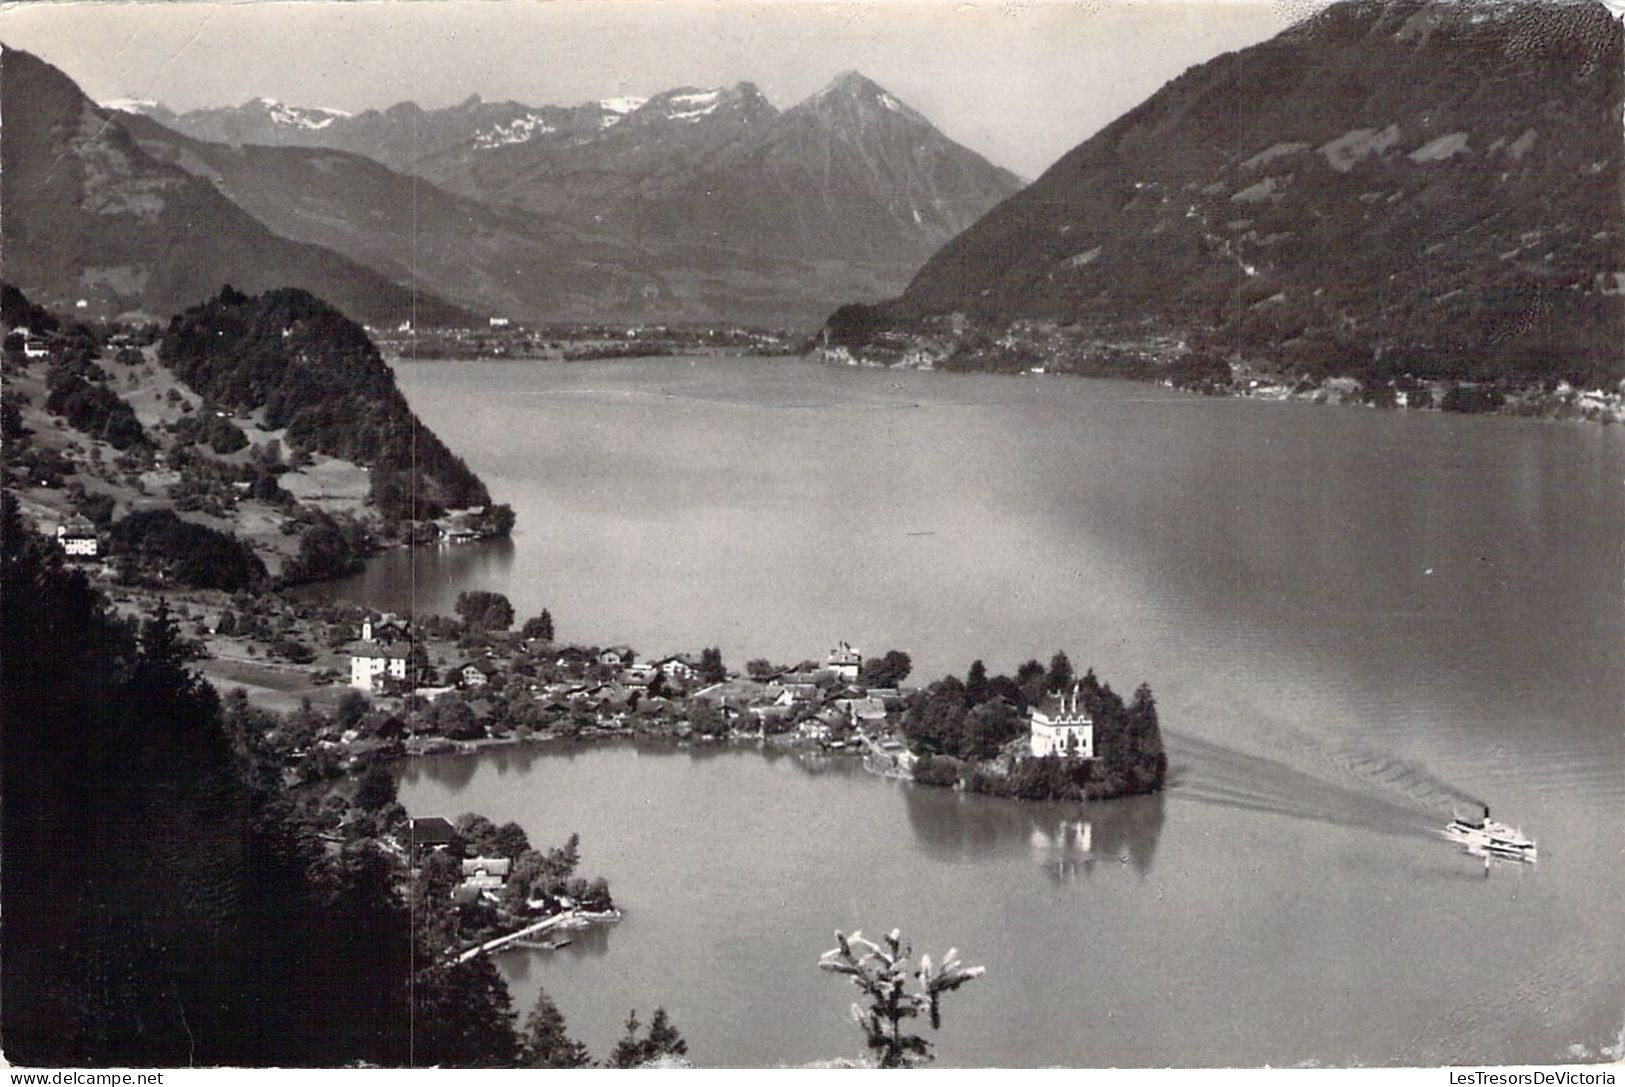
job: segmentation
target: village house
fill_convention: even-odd
[[[1074,685],[1071,691],[1050,696],[1031,710],[1030,729],[1030,752],[1033,757],[1054,756],[1087,759],[1094,758],[1094,734],[1092,717],[1081,705],[1078,685]]]
[[[831,735],[831,726],[829,722],[816,716],[804,720],[797,725],[796,731],[802,738],[821,741],[829,739]]]
[[[50,352],[49,345],[45,339],[30,336],[25,339],[23,350],[25,358],[34,359],[47,357]]]
[[[681,654],[666,657],[655,663],[660,673],[668,678],[685,682],[695,677],[699,670],[699,659],[686,654]]]
[[[406,723],[399,715],[391,714],[374,715],[366,723],[366,731],[378,740],[397,740],[404,739],[408,731]]]
[[[858,679],[862,662],[862,654],[843,641],[827,653],[826,668],[843,681],[854,681]]]
[[[616,645],[603,649],[598,655],[598,663],[609,667],[622,668],[629,666],[634,662],[635,653],[628,645]]]
[[[556,668],[572,671],[578,673],[588,664],[596,660],[596,656],[580,646],[566,646],[557,653],[554,662]]]
[[[632,666],[623,670],[620,674],[620,681],[628,686],[641,687],[647,687],[652,683],[655,676],[660,674],[660,670],[652,665],[645,664]]]
[[[589,706],[612,713],[621,712],[631,708],[643,693],[621,683],[604,683],[591,688],[584,693]]]
[[[409,839],[412,852],[438,850],[448,847],[457,838],[453,824],[443,817],[412,818],[409,828]]]
[[[369,642],[356,645],[351,649],[350,656],[351,669],[350,686],[361,691],[374,691],[390,678],[403,684],[407,681],[408,653],[404,646],[388,646]]]
[[[812,702],[818,700],[821,695],[821,690],[817,685],[808,683],[786,683],[781,686],[779,693],[773,700],[774,705],[787,706],[797,703]]]
[[[57,540],[66,555],[73,557],[96,557],[99,549],[99,542],[95,526],[86,518],[76,515],[58,526],[56,534]]]
[[[492,677],[499,674],[500,670],[496,663],[488,658],[481,658],[465,663],[457,672],[460,684],[466,688],[474,688],[486,686]]]
[[[871,697],[838,700],[837,705],[848,715],[848,722],[852,727],[873,730],[884,728],[887,716],[887,710],[881,699]]]
[[[463,886],[475,888],[482,891],[500,889],[505,883],[510,872],[511,862],[506,858],[475,857],[462,860]]]

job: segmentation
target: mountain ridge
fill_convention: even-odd
[[[92,104],[63,72],[29,53],[7,47],[0,49],[0,94],[6,102],[27,102],[28,110],[10,109],[0,140],[0,185],[7,213],[3,223],[7,277],[46,305],[100,318],[128,314],[162,317],[215,294],[228,281],[256,291],[293,283],[327,297],[359,319],[387,323],[414,319],[424,324],[469,323],[473,315],[428,293],[412,291],[376,271],[324,247],[281,237],[197,178],[148,156],[112,114]]]
[[[142,102],[144,118],[128,120],[147,145],[218,181],[227,179],[249,209],[292,237],[323,240],[388,273],[398,274],[413,247],[366,218],[339,186],[316,175],[318,158],[297,167],[265,149],[347,152],[437,187],[449,217],[456,200],[483,203],[486,213],[460,204],[459,223],[508,218],[489,234],[524,237],[478,244],[479,254],[458,254],[446,229],[432,264],[415,266],[433,290],[524,319],[724,320],[755,324],[816,323],[833,305],[854,295],[877,300],[897,293],[931,251],[1021,186],[1020,179],[943,135],[923,116],[859,73],[845,73],[803,101],[781,112],[749,81],[716,88],[681,86],[653,95],[603,99],[567,107],[489,102],[475,95],[436,111],[408,103],[342,116],[255,98],[244,106],[177,114]],[[528,293],[501,267],[538,269]],[[327,166],[384,185],[374,172],[335,160]],[[560,267],[552,270],[537,246],[553,245]],[[249,175],[281,175],[277,187]],[[542,290],[550,282],[573,303]],[[184,145],[184,137],[219,146]]]
[[[1194,67],[1062,157],[1039,178],[936,251],[899,296],[857,323],[900,331],[959,318],[994,330],[1024,321],[1077,327],[1079,336],[1155,333],[1304,374],[1560,379],[1589,383],[1621,377],[1621,281],[1625,252],[1620,206],[1621,30],[1599,4],[1509,1],[1492,5],[1414,0],[1353,0],[1326,8],[1267,41]]]

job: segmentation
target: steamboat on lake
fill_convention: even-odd
[[[1466,846],[1470,851],[1532,861],[1537,857],[1536,843],[1517,829],[1491,819],[1487,805],[1480,816],[1462,815],[1458,813],[1446,827],[1445,836]]]

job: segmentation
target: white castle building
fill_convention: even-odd
[[[863,660],[861,653],[855,650],[846,642],[842,641],[826,655],[826,668],[842,680],[850,682],[858,680]]]
[[[1087,710],[1082,708],[1078,685],[1074,684],[1071,691],[1047,697],[1040,705],[1032,709],[1030,723],[1030,750],[1033,757],[1055,756],[1088,759],[1094,757],[1094,738],[1093,721]]]

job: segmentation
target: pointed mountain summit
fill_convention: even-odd
[[[317,245],[296,243],[275,234],[204,180],[153,158],[128,134],[121,120],[155,122],[97,107],[61,71],[25,51],[0,48],[0,101],[29,104],[27,109],[8,110],[0,138],[0,191],[6,278],[43,305],[97,319],[133,312],[160,319],[218,293],[225,282],[252,291],[295,285],[330,300],[356,319],[376,322],[397,321],[413,316],[422,323],[466,323],[471,315],[432,296],[413,294],[380,273]]]
[[[794,108],[831,116],[861,117],[879,111],[896,115],[928,127],[930,122],[866,76],[855,70],[849,70],[838,75],[827,85]]]

